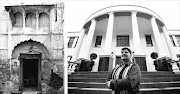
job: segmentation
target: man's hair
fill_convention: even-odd
[[[124,50],[128,50],[130,54],[132,53],[130,49],[125,47],[123,48],[122,48],[121,52]]]

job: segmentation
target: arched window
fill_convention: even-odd
[[[40,13],[39,16],[39,25],[40,29],[42,27],[45,28],[43,27],[49,28],[50,24],[50,19],[48,14],[43,12],[44,13]]]
[[[26,27],[29,27],[36,28],[36,17],[35,13],[29,12],[31,13],[27,13],[26,16]]]
[[[23,25],[23,15],[19,12],[17,12],[14,14],[15,22],[13,26],[18,27],[22,27]]]

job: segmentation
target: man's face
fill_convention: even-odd
[[[124,60],[130,60],[131,56],[130,52],[126,49],[121,51],[122,54],[121,59]]]

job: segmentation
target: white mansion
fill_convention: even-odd
[[[170,58],[173,60],[178,60],[180,57],[180,31],[176,30],[170,30],[172,31],[167,30],[166,23],[164,23],[160,16],[151,10],[147,8],[141,6],[127,5],[121,5],[117,6],[113,6],[109,7],[99,10],[88,17],[83,27],[80,32],[68,32],[67,37],[68,42],[67,46],[68,64],[68,71],[74,71],[75,67],[80,64],[82,60],[90,60],[90,55],[93,53],[97,54],[97,58],[95,59],[95,63],[93,67],[92,72],[103,71],[110,71],[114,67],[116,63],[121,61],[121,51],[122,47],[126,47],[130,48],[134,52],[134,56],[136,61],[140,66],[142,71],[156,71],[153,61],[155,60],[151,58],[151,53],[155,52],[158,54],[158,58]]]

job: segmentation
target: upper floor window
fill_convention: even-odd
[[[153,46],[151,35],[145,35],[146,41],[146,45],[149,46]]]
[[[178,47],[180,47],[180,35],[177,35],[175,36],[178,44]]]
[[[177,57],[180,61],[180,54],[177,54]]]
[[[13,26],[18,27],[23,27],[23,16],[20,12],[16,12],[14,15],[15,23],[14,22]]]
[[[117,44],[115,45],[120,46],[130,46],[129,41],[129,36],[127,35],[118,35],[117,38]]]
[[[75,41],[74,48],[76,47],[79,37],[75,37]]]
[[[49,27],[50,25],[50,19],[48,14],[43,12],[44,13],[40,13],[39,16],[39,25],[40,29],[42,27]]]
[[[68,48],[72,48],[73,46],[74,41],[75,37],[70,37],[69,40],[68,44]]]
[[[175,48],[176,46],[176,45],[172,35],[170,37],[172,43]]]
[[[36,28],[36,17],[35,13],[30,12],[26,14],[26,27],[29,27]]]
[[[95,47],[100,47],[101,46],[102,36],[96,36]]]

